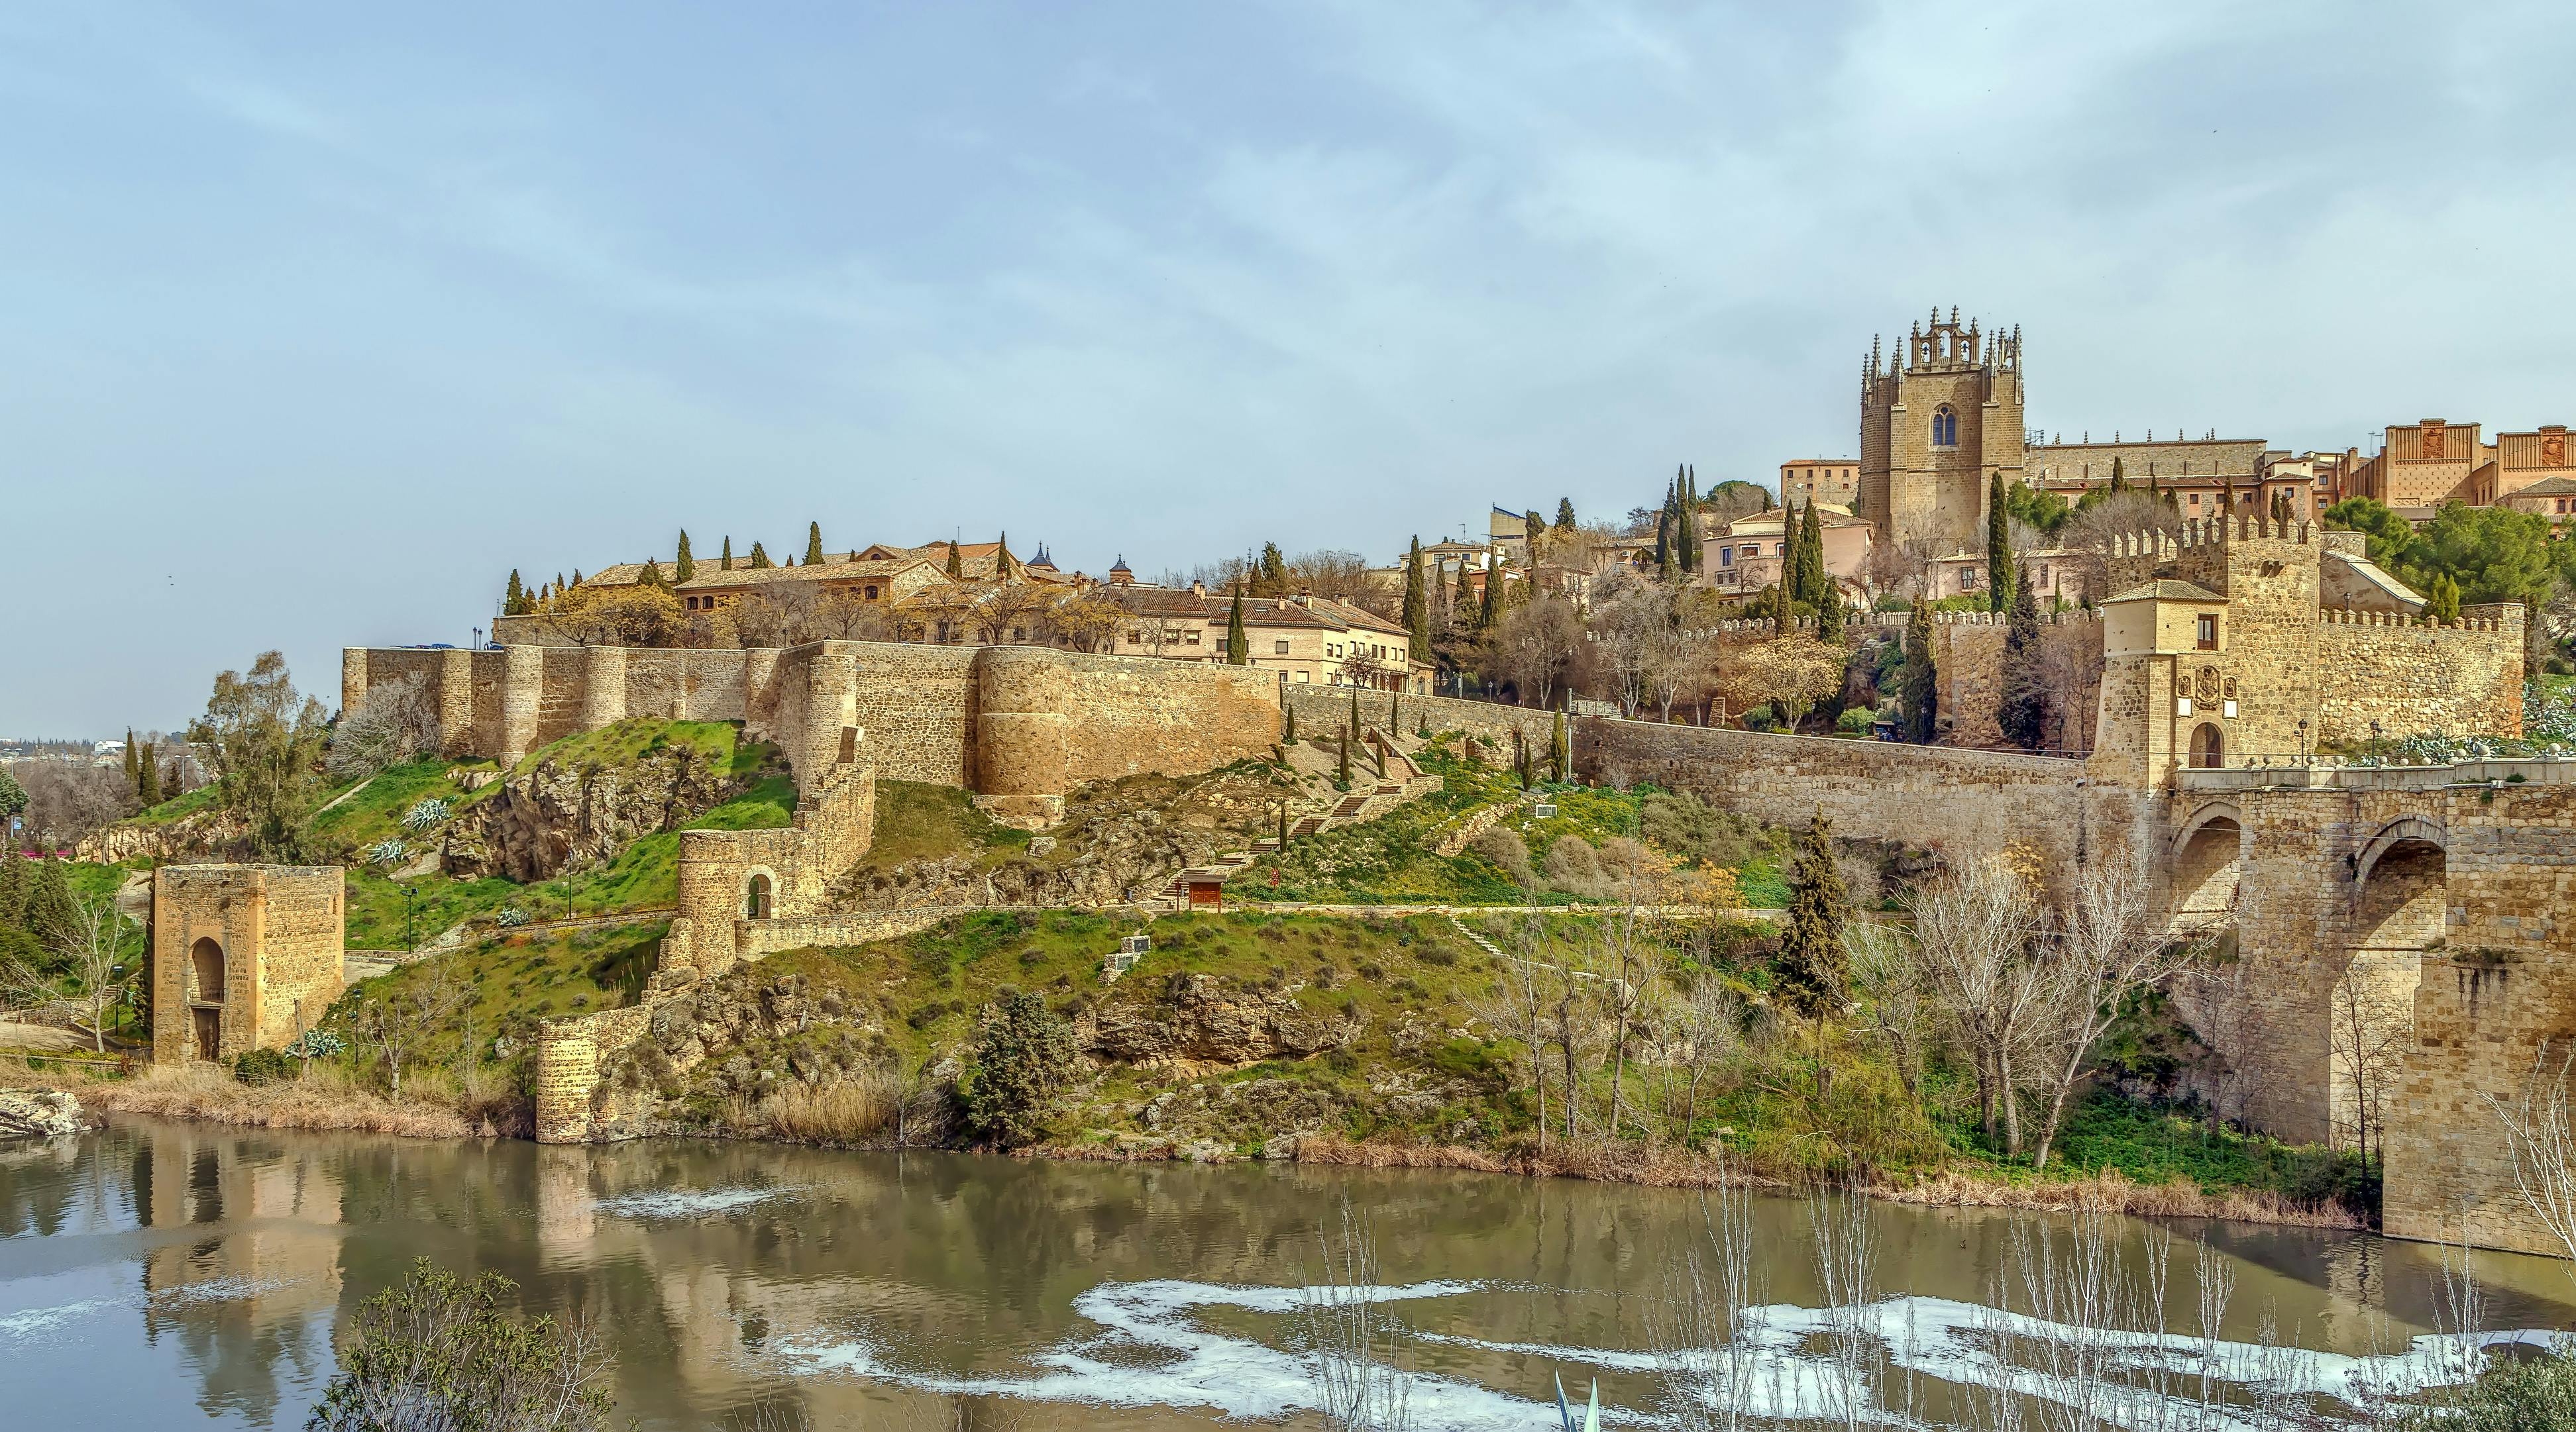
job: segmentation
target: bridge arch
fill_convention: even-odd
[[[2229,923],[2234,918],[2248,844],[2245,821],[2236,804],[2218,800],[2198,808],[2185,819],[2173,840],[2170,862],[2170,904],[2172,921],[2178,929],[2203,930]]]
[[[2333,1086],[2330,1102],[2333,1138],[2343,1146],[2376,1153],[2395,1092],[2400,1061],[2413,1033],[2413,1005],[2425,955],[2438,952],[2447,935],[2447,835],[2438,823],[2409,815],[2390,822],[2367,841],[2355,859],[2356,885],[2349,921],[2347,957],[2330,994],[2329,1011]]]
[[[2395,819],[2370,838],[2355,857],[2355,884],[2367,886],[2378,863],[2398,847],[2408,842],[2417,842],[2447,855],[2447,834],[2440,825],[2424,818],[2410,815]]]

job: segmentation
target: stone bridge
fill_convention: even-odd
[[[2576,761],[2502,760],[2446,766],[2363,769],[2313,766],[2181,771],[2169,796],[2169,870],[2177,922],[2233,931],[2243,978],[2208,982],[2179,996],[2185,1016],[2212,1042],[2235,1051],[2233,1089],[2207,1089],[2256,1126],[2294,1140],[2372,1141],[2385,1155],[2385,1226],[2392,1235],[2458,1238],[2462,1217],[2479,1244],[2556,1251],[2518,1203],[2496,1118],[2483,1098],[2517,1090],[2544,1043],[2576,1039]]]

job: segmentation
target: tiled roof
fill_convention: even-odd
[[[2537,481],[2506,495],[2507,501],[2514,497],[2533,496],[2565,496],[2576,495],[2576,478],[2560,475]]]
[[[2227,599],[2189,582],[2173,579],[2161,579],[2146,583],[2104,599],[2104,604],[2148,599],[2202,603],[2224,603]]]

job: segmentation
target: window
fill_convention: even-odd
[[[2202,614],[2196,617],[2196,648],[2202,650],[2218,650],[2218,617],[2214,614]]]
[[[2213,723],[2205,723],[2195,728],[2191,737],[2189,763],[2192,768],[2215,769],[2223,766],[2223,737],[2219,727]]]
[[[744,904],[744,918],[762,920],[770,918],[772,905],[772,887],[770,877],[764,873],[753,874],[747,885]]]
[[[1274,654],[1284,656],[1289,654],[1289,641],[1285,639],[1276,639],[1274,643]]]
[[[1293,680],[1297,683],[1309,683],[1309,673],[1303,670],[1298,670],[1293,675]]]
[[[863,588],[864,599],[872,601],[877,600],[879,595],[878,588],[874,585],[869,585]]]
[[[1721,548],[1718,555],[1721,568],[1730,567],[1734,564],[1734,548]]]
[[[2201,505],[2202,499],[2202,495],[2198,493],[2192,493],[2189,499],[2190,505],[2196,507]]]
[[[1786,554],[1786,542],[1774,544],[1774,556],[1785,558]]]
[[[1936,408],[1933,415],[1933,431],[1932,442],[1934,447],[1955,447],[1958,441],[1957,430],[1957,413],[1949,405],[1943,404]]]

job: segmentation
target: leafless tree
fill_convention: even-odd
[[[1339,549],[1319,549],[1298,554],[1288,559],[1286,565],[1291,589],[1307,591],[1316,596],[1346,601],[1355,601],[1371,594],[1375,585],[1366,562],[1360,554]]]
[[[22,815],[25,836],[35,845],[47,848],[67,847],[137,810],[136,791],[117,768],[56,760],[10,762],[9,769],[29,798]]]
[[[2517,1192],[2530,1213],[2570,1260],[2576,1260],[2576,1118],[2570,1111],[2570,1080],[2576,1073],[2576,1042],[2554,1052],[2546,1041],[2538,1049],[2520,1090],[2509,1100],[2488,1093],[2480,1096],[2503,1130]]]
[[[1339,1237],[1319,1233],[1323,1265],[1320,1276],[1309,1276],[1296,1322],[1310,1360],[1310,1377],[1326,1426],[1334,1432],[1399,1432],[1410,1425],[1411,1376],[1393,1363],[1391,1335],[1379,1310],[1380,1273],[1372,1238],[1347,1200],[1342,1207]]]
[[[1834,1189],[1821,1189],[1809,1194],[1808,1212],[1818,1285],[1825,1307],[1828,1380],[1823,1388],[1829,1409],[1826,1421],[1839,1421],[1850,1432],[1875,1424],[1879,1417],[1880,1346],[1870,1305],[1878,1299],[1877,1254],[1870,1194],[1857,1182]]]
[[[1984,1135],[1992,1144],[2000,1116],[2006,1151],[2018,1154],[2022,1141],[2016,1093],[2028,1076],[2018,1062],[2032,1051],[2037,1025],[2050,1008],[2048,984],[2031,948],[2040,918],[2030,880],[1998,855],[1962,860],[1917,891],[1911,903],[1922,967],[1968,1048],[1975,1067]]]
[[[1783,730],[1790,731],[1819,702],[1839,692],[1844,684],[1849,653],[1842,647],[1821,642],[1807,636],[1790,635],[1733,651],[1727,661],[1720,685],[1739,710],[1767,702],[1780,717]]]
[[[2395,972],[2365,952],[2351,958],[2330,991],[2330,1055],[2338,1089],[2334,1100],[2334,1133],[2366,1161],[2378,1147],[2412,1030],[2412,999],[2391,977]]]
[[[1543,1156],[1549,1125],[1547,1102],[1549,1031],[1546,1015],[1547,999],[1541,980],[1542,965],[1532,955],[1535,936],[1522,939],[1516,957],[1500,960],[1496,985],[1485,995],[1471,1002],[1470,1013],[1502,1037],[1520,1045],[1528,1067],[1529,1083],[1535,1105],[1539,1151]]]
[[[1497,664],[1519,689],[1523,704],[1544,707],[1552,705],[1557,688],[1583,641],[1583,628],[1571,602],[1561,597],[1541,595],[1513,604],[1500,619],[1489,640]]]
[[[1679,1140],[1687,1144],[1695,1127],[1701,1089],[1712,1071],[1736,1058],[1744,1047],[1747,1006],[1741,996],[1716,975],[1704,974],[1695,979],[1671,1009],[1669,1020],[1686,1083],[1678,1120]]]
[[[375,1046],[387,1069],[391,1095],[400,1098],[405,1069],[419,1060],[424,1047],[465,1004],[470,994],[458,983],[445,957],[435,956],[412,967],[397,992],[373,994],[357,1006],[352,1021],[358,1037]]]
[[[54,1011],[72,1018],[75,1030],[90,1035],[95,1053],[103,1053],[106,1011],[121,1000],[140,972],[123,968],[124,941],[130,922],[117,908],[113,896],[77,900],[67,928],[58,931],[53,944],[62,964],[52,972],[42,971],[14,958],[0,965],[0,996],[17,1007]]]
[[[1940,1008],[1921,961],[1903,933],[1886,924],[1856,920],[1844,926],[1844,939],[1855,987],[1862,995],[1862,1009],[1885,1046],[1909,1095],[1915,1094],[1939,1036]]]
[[[2095,697],[2102,668],[2099,625],[2094,623],[2061,623],[2043,629],[2033,673],[2057,718],[2056,747],[2074,755],[2088,754],[2092,746]]]
[[[441,737],[438,704],[423,673],[413,672],[370,685],[352,709],[343,712],[333,728],[326,769],[335,782],[369,777],[389,766],[438,751]]]
[[[1754,1415],[1754,1377],[1761,1360],[1752,1320],[1770,1300],[1761,1275],[1766,1263],[1756,1254],[1753,1203],[1748,1191],[1730,1178],[1720,1150],[1714,1190],[1702,1196],[1704,1237],[1685,1251],[1662,1309],[1649,1308],[1649,1328],[1664,1411],[1678,1432],[1741,1432],[1765,1424]]]
[[[2036,1026],[2046,1062],[2033,1061],[2035,1080],[2046,1101],[2033,1163],[2044,1169],[2070,1099],[2093,1066],[2094,1049],[2132,994],[2161,984],[2191,964],[2200,950],[2195,943],[2174,939],[2153,895],[2148,871],[2140,860],[2117,857],[2094,862],[2083,870],[2050,938],[2043,942],[2042,996],[2045,1012]]]
[[[1096,593],[1075,593],[1058,590],[1039,615],[1037,630],[1049,643],[1084,652],[1114,651],[1118,632],[1128,619],[1125,609]]]
[[[2059,535],[2060,545],[2107,553],[2115,539],[2148,530],[2176,536],[2182,531],[2182,515],[2163,498],[2134,486],[2073,513]]]

